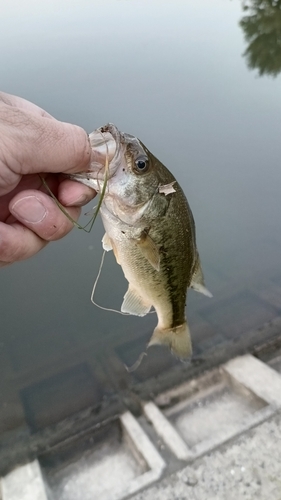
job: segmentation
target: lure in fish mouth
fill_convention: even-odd
[[[113,250],[117,263],[121,266],[129,285],[121,307],[122,312],[142,316],[146,315],[153,306],[158,316],[158,322],[148,345],[161,344],[167,345],[176,356],[182,359],[190,357],[192,353],[191,337],[185,315],[186,298],[189,287],[208,296],[212,296],[205,286],[200,260],[196,245],[195,225],[192,213],[183,191],[170,171],[134,136],[120,132],[114,124],[108,124],[89,135],[92,147],[100,152],[100,158],[108,158],[108,168],[106,169],[104,160],[92,163],[89,172],[78,174],[72,174],[68,177],[86,184],[100,193],[106,178],[107,182],[100,210],[105,232],[102,242],[105,251]]]

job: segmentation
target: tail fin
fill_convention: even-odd
[[[189,328],[186,322],[179,326],[173,328],[167,329],[163,329],[156,327],[150,340],[148,346],[159,344],[166,345],[171,349],[172,353],[176,355],[178,358],[182,359],[190,357],[192,354],[192,347],[190,333]]]

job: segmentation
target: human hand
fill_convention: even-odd
[[[0,92],[0,267],[33,256],[49,242],[62,238],[72,229],[73,225],[58,207],[46,191],[38,175],[39,172],[45,179],[54,194],[73,219],[77,220],[80,214],[80,206],[85,205],[95,196],[95,191],[79,183],[63,179],[58,173],[73,173],[87,170],[94,155],[86,133],[82,128],[71,124],[60,122],[34,104],[15,96]]]

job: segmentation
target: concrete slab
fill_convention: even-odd
[[[191,465],[163,480],[158,484],[134,496],[130,500],[210,500],[251,500],[255,499],[266,500],[280,500],[281,496],[281,417],[278,413],[271,420],[267,421],[226,445],[196,461]]]
[[[281,373],[281,355],[275,357],[268,362],[269,366],[279,373],[280,375]]]
[[[144,472],[142,468],[127,449],[122,442],[120,443],[116,440],[111,439],[94,447],[91,451],[84,453],[74,461],[63,465],[48,476],[48,484],[52,500],[91,500],[96,499],[105,500],[123,498],[124,485],[126,486],[130,485],[132,481]]]
[[[142,459],[144,459],[146,463],[148,468],[157,472],[161,473],[166,466],[165,462],[152,443],[138,422],[133,416],[130,412],[125,412],[120,418],[122,424],[125,432],[129,435],[132,441],[133,449],[137,450]]]
[[[143,403],[144,413],[156,432],[179,460],[189,461],[189,466],[185,467],[168,452],[164,451],[169,467],[166,471],[179,470],[156,485],[150,486],[161,478],[166,467],[165,461],[152,442],[159,442],[143,416],[139,421],[128,411],[114,421],[105,425],[99,438],[91,433],[77,440],[76,446],[72,441],[40,458],[40,462],[36,461],[15,470],[0,480],[0,500],[94,500],[124,500],[129,497],[136,500],[241,500],[263,499],[268,500],[281,500],[281,376],[277,371],[252,356],[248,355],[237,358],[214,370],[159,395],[154,402]],[[280,359],[276,357],[274,368],[279,366]],[[43,469],[44,484],[41,473],[40,464]]]
[[[174,408],[173,414],[169,413],[169,417],[180,433],[189,445],[193,448],[206,441],[223,442],[222,435],[227,434],[234,435],[239,432],[242,424],[250,417],[265,406],[257,407],[251,400],[232,390],[226,385],[222,384],[214,387],[212,392],[207,395],[203,393],[199,399],[199,396],[196,402],[186,402],[186,407],[182,409]]]
[[[278,408],[281,408],[281,377],[279,373],[258,359],[249,354],[247,355],[238,357],[230,361],[223,366],[223,370],[233,379],[247,388],[253,393],[268,403]]]
[[[144,408],[144,413],[152,424],[156,432],[179,460],[191,461],[238,435],[257,425],[274,414],[275,408],[240,384],[231,384],[229,379],[219,370],[210,372],[210,381],[206,374],[197,381],[196,380],[170,390],[165,394],[158,396],[157,401],[165,406],[162,412],[153,402],[145,403]]]
[[[99,441],[89,437],[89,445],[84,447],[81,442],[81,448],[75,452],[73,448],[62,449],[60,455],[52,455],[53,459],[46,456],[41,461],[50,494],[51,500],[120,500],[138,491],[159,479],[166,465],[164,461],[146,434],[132,414],[128,411],[120,416],[120,422],[116,421],[106,428]],[[96,445],[91,445],[91,438]]]
[[[148,419],[153,425],[159,435],[179,460],[186,460],[190,459],[194,456],[191,451],[185,442],[178,433],[168,420],[159,409],[153,402],[147,402],[143,407],[145,415]]]
[[[1,482],[2,490],[2,500],[47,500],[47,497],[44,483],[42,477],[41,470],[38,462],[36,459],[35,461],[26,465],[19,467],[4,477]]]

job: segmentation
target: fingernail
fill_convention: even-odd
[[[45,217],[47,213],[46,209],[40,201],[34,196],[28,196],[21,199],[14,203],[11,209],[11,211],[15,217],[20,219],[28,223],[38,223],[42,221]]]

